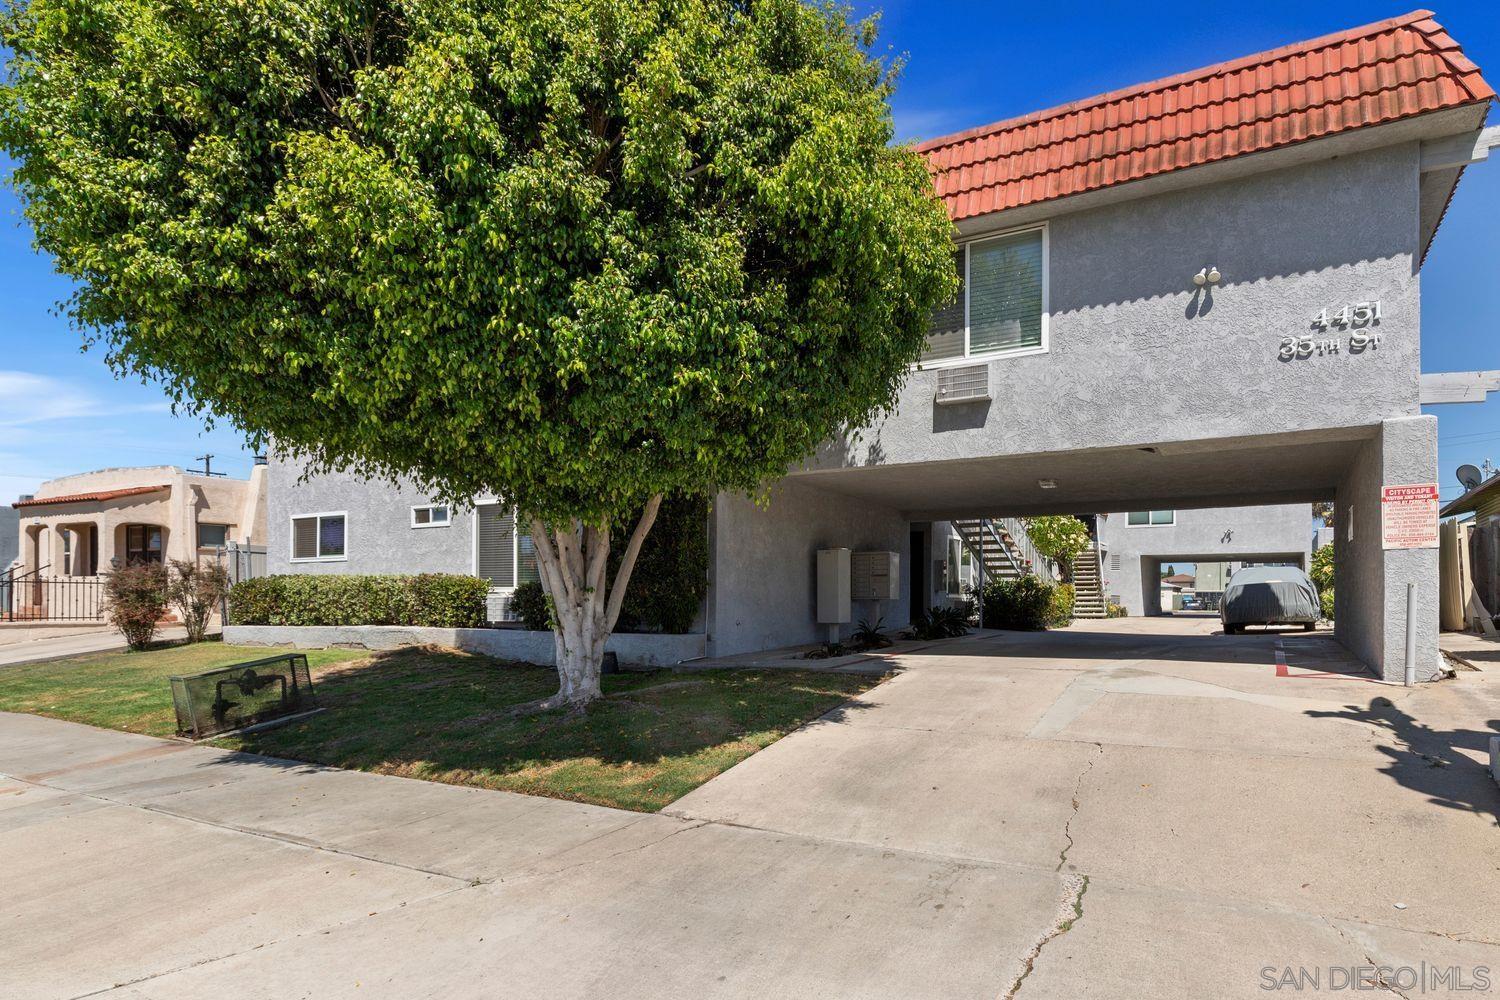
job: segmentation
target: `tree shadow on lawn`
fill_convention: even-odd
[[[1487,763],[1489,737],[1500,734],[1500,720],[1489,720],[1489,730],[1437,730],[1421,722],[1383,697],[1374,697],[1366,709],[1353,704],[1340,711],[1309,710],[1305,714],[1314,718],[1338,718],[1364,723],[1388,733],[1394,745],[1377,748],[1390,760],[1381,770],[1400,785],[1423,794],[1433,805],[1491,816],[1500,826],[1500,786],[1491,778],[1487,764],[1480,764],[1460,750],[1477,751]]]
[[[877,681],[870,677],[783,671],[702,671],[688,677],[666,671],[605,676],[605,698],[582,713],[552,712],[515,718],[512,707],[554,693],[558,681],[555,670],[429,647],[378,653],[367,659],[314,672],[315,692],[324,713],[287,726],[223,739],[219,745],[260,754],[368,771],[539,794],[649,811],[657,810],[787,733],[833,709]]]

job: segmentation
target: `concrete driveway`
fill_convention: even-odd
[[[1062,632],[960,640],[901,657],[902,674],[727,772],[656,816],[229,755],[20,716],[0,717],[0,855],[6,861],[0,923],[0,974],[14,997],[75,997],[105,990],[118,997],[1003,997],[1261,997],[1289,975],[1327,991],[1380,965],[1393,994],[1484,996],[1448,987],[1500,978],[1500,792],[1482,766],[1488,735],[1500,732],[1500,691],[1492,673],[1406,691],[1360,677],[1327,635],[1224,638],[1203,621],[1094,622]]]

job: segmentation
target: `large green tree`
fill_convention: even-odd
[[[751,491],[805,457],[830,432],[864,425],[892,404],[933,308],[954,292],[949,225],[918,154],[892,142],[890,67],[872,55],[873,29],[837,8],[776,0],[31,0],[9,6],[2,30],[13,55],[0,112],[0,141],[19,164],[14,177],[39,244],[78,285],[69,312],[121,373],[159,380],[186,411],[214,415],[320,470],[409,479],[456,503],[488,492],[507,497],[531,523],[543,579],[556,604],[559,692],[547,705],[580,704],[598,695],[598,667],[638,550],[665,492]],[[639,515],[613,579],[607,580],[612,524]]]

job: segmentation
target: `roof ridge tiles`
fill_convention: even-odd
[[[926,154],[938,194],[944,198],[954,221],[1076,194],[1246,154],[1265,151],[1432,112],[1484,103],[1496,96],[1472,62],[1427,10],[1420,11],[1137,85],[927,141],[915,147]]]
[[[1460,72],[1477,75],[1478,67],[1462,55],[1461,49],[1433,19],[1432,11],[1418,10],[1407,14],[1339,32],[1179,73],[1174,75],[1121,88],[917,143],[915,149],[924,152],[1006,130],[1112,104],[1131,98],[1145,97],[1171,89],[1223,78],[1229,74],[1348,43],[1428,22],[1437,27],[1435,32],[1421,31],[1425,38],[1441,34],[1451,45],[1430,45],[1416,52],[1387,57],[1381,62],[1410,57],[1423,51],[1453,64],[1450,53],[1456,51],[1468,68]],[[1483,88],[1493,97],[1494,92],[1485,84]],[[1371,64],[1361,61],[1360,67]]]

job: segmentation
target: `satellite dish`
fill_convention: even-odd
[[[1456,472],[1457,477],[1466,490],[1473,490],[1483,482],[1483,476],[1480,469],[1471,464],[1466,464],[1459,467]]]

